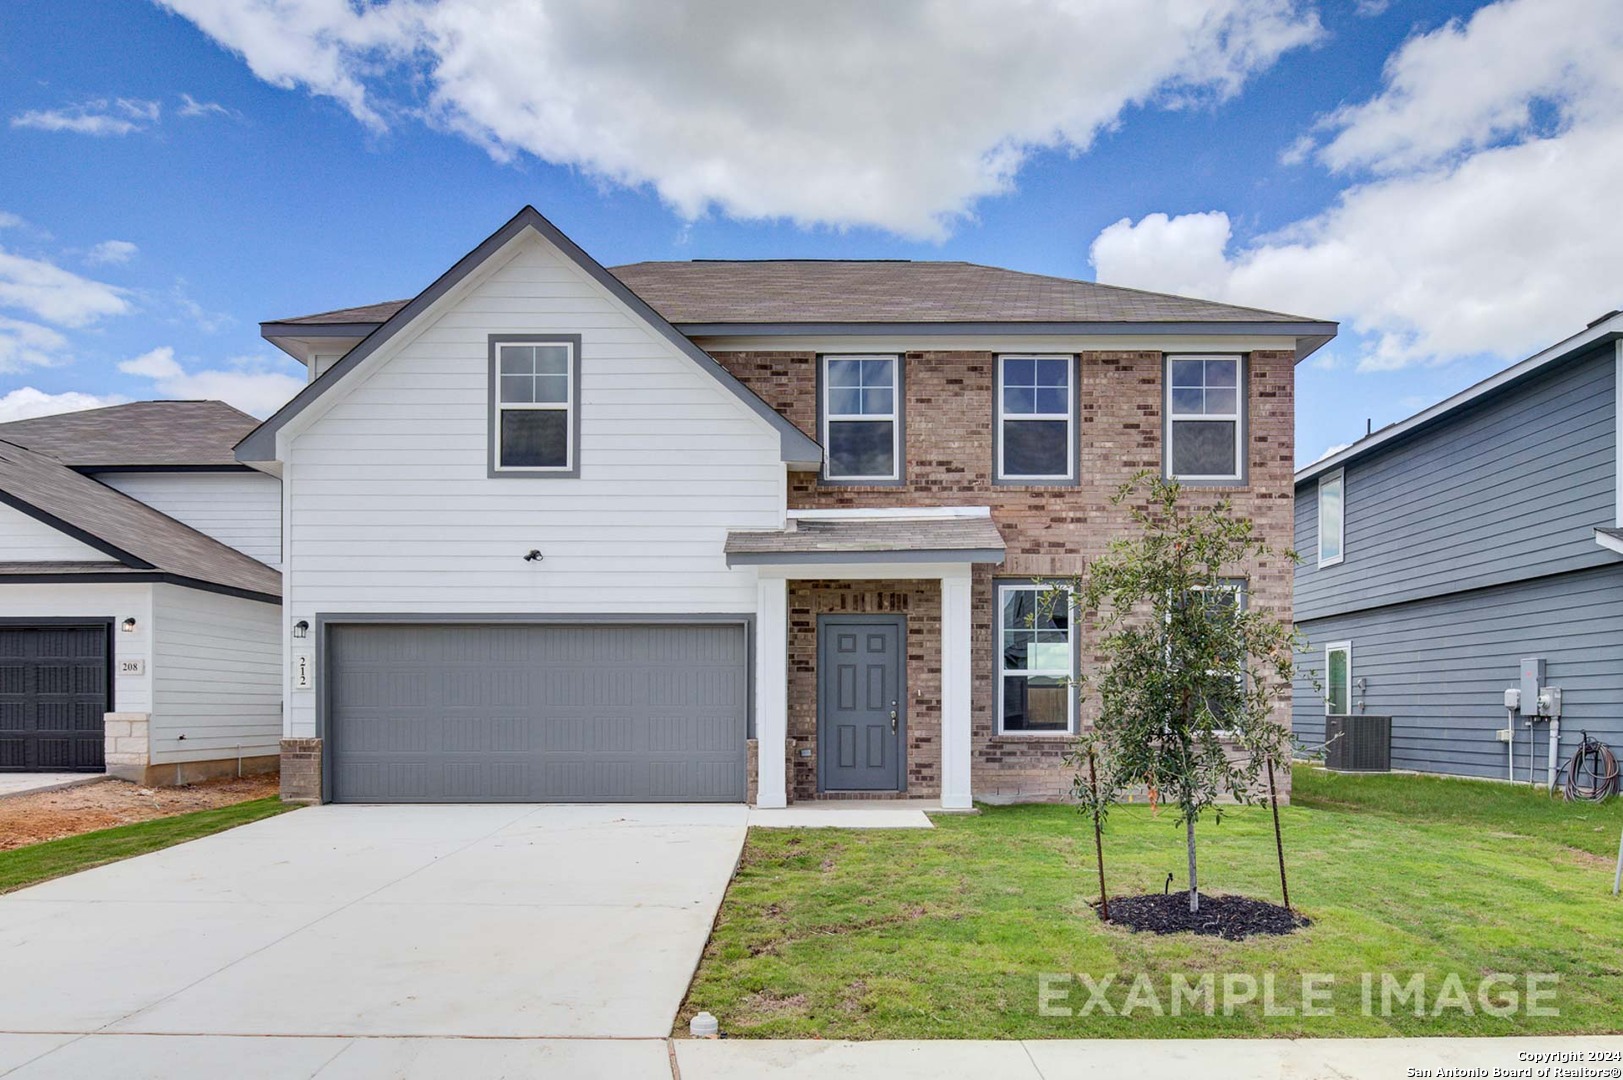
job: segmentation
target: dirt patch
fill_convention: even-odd
[[[1200,896],[1199,912],[1189,912],[1187,892],[1110,898],[1110,923],[1134,931],[1167,934],[1186,932],[1235,940],[1255,935],[1279,935],[1291,933],[1310,924],[1309,920],[1278,905],[1252,898],[1230,895]]]
[[[763,1018],[786,1015],[804,1015],[808,998],[803,994],[780,996],[768,990],[764,990],[746,997],[740,1003],[746,1015],[756,1018]]]
[[[148,788],[115,779],[63,790],[0,798],[0,851],[101,829],[199,810],[211,809],[278,794],[278,777],[271,775],[210,781],[179,788]]]

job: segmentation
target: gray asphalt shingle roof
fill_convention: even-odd
[[[885,260],[773,260],[751,261],[648,261],[608,269],[668,321],[679,325],[730,323],[845,323],[1264,322],[1297,323],[1318,321],[1300,316],[964,262]],[[409,301],[393,301],[279,320],[281,326],[383,322]]]
[[[47,455],[65,465],[76,468],[148,466],[238,466],[232,446],[259,425],[258,419],[218,400],[146,401],[0,423],[0,439]]]
[[[922,553],[940,553],[947,562],[956,556],[974,561],[1001,561],[1004,545],[995,523],[988,516],[960,517],[805,519],[795,521],[790,529],[729,532],[724,549],[730,562],[746,563],[793,562],[800,556]]]

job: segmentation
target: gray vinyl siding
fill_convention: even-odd
[[[1317,567],[1317,478],[1303,483],[1296,492],[1296,545],[1304,560],[1295,576],[1295,616],[1303,623],[1333,614],[1611,564],[1619,557],[1596,546],[1592,529],[1614,524],[1615,446],[1614,350],[1609,344],[1451,416],[1414,436],[1345,466],[1345,560],[1325,568]]]
[[[1549,684],[1562,688],[1561,759],[1569,758],[1585,730],[1617,749],[1623,749],[1623,564],[1456,595],[1299,623],[1310,647],[1297,660],[1304,670],[1294,686],[1293,727],[1298,744],[1311,753],[1324,743],[1323,691],[1324,644],[1350,641],[1353,710],[1392,717],[1394,769],[1500,778],[1506,776],[1506,748],[1493,734],[1506,723],[1501,694],[1517,682],[1521,657],[1546,657]],[[1535,770],[1542,781],[1547,755],[1547,727],[1536,726]],[[1527,729],[1517,724],[1517,779],[1526,775]],[[1367,693],[1359,695],[1355,682],[1367,679]]]

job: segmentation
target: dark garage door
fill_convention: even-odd
[[[97,772],[104,770],[104,714],[110,709],[108,627],[104,625],[0,625],[0,771],[74,771]]]
[[[744,797],[748,681],[745,631],[739,625],[525,625],[503,624],[387,625],[350,624],[330,629],[328,742],[335,800],[353,802],[608,801],[743,801]]]

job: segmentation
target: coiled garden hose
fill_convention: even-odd
[[[1619,766],[1616,758],[1607,746],[1583,732],[1581,744],[1566,767],[1564,794],[1567,801],[1602,802],[1618,791]]]

